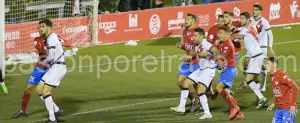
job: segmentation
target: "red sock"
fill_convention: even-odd
[[[30,93],[29,93],[25,91],[23,96],[22,99],[21,111],[23,112],[27,112],[27,105],[30,99]]]
[[[224,97],[225,102],[228,103],[228,104],[230,107],[231,108],[236,106],[235,102],[236,104],[236,102],[234,98],[227,93],[225,89],[223,89],[220,94],[223,98]]]

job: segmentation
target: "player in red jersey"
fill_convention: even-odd
[[[197,60],[196,55],[193,51],[194,51],[195,47],[193,39],[193,34],[196,27],[196,15],[190,14],[188,14],[186,18],[185,25],[182,31],[181,41],[180,42],[177,46],[177,47],[182,49],[185,50],[186,54],[184,60],[184,62],[181,67],[178,73],[178,75],[177,84],[180,89],[182,89],[182,84],[185,79],[193,72],[200,68]],[[192,112],[197,108],[195,108],[198,102],[199,104],[199,100],[190,93],[189,94],[189,98],[192,102],[192,106],[190,111]]]
[[[218,17],[218,21],[217,24],[211,27],[208,32],[207,41],[208,41],[212,44],[216,46],[216,44],[217,46],[219,42],[218,37],[218,31],[220,26],[224,25],[224,17],[223,15],[219,15]],[[213,82],[211,82],[211,83],[208,90],[207,95],[209,97],[213,95],[214,93],[213,94],[213,90],[212,86]]]
[[[36,87],[36,91],[39,97],[44,101],[41,90],[42,90],[43,84],[44,83],[40,83],[41,80],[44,75],[47,71],[48,70],[48,66],[43,66],[45,65],[41,64],[43,60],[47,57],[45,38],[42,36],[38,37],[37,36],[34,40],[34,46],[36,49],[39,55],[38,62],[30,77],[27,82],[28,83],[24,92],[22,99],[21,110],[20,110],[11,117],[13,118],[17,118],[28,114],[27,109],[27,105],[30,99],[32,93],[35,87]],[[55,114],[56,118],[57,117],[61,115],[63,112],[62,108],[61,110],[54,102]],[[60,37],[59,38],[60,42],[66,44],[68,44]],[[51,95],[52,97],[53,99],[53,95]]]
[[[218,35],[219,28],[223,25],[224,25],[224,17],[223,15],[219,15],[218,18],[218,23],[210,28],[208,32],[208,35],[207,40],[211,43],[215,45],[218,45],[219,44]]]
[[[299,88],[295,82],[284,72],[280,70],[277,69],[278,62],[276,58],[273,57],[269,59],[268,64],[268,70],[271,74],[270,78],[272,82],[272,86],[274,95],[274,99],[272,104],[267,108],[267,111],[271,111],[274,107],[276,105],[278,106],[277,107],[272,123],[294,123],[295,121],[296,113],[298,113],[298,108],[297,110],[296,102],[298,95]]]
[[[220,41],[219,45],[217,46],[220,51],[221,51],[222,59],[224,62],[226,67],[225,68],[220,75],[220,77],[216,86],[216,91],[212,97],[213,100],[220,94],[228,104],[230,108],[230,114],[229,119],[232,120],[240,120],[244,118],[244,116],[239,107],[237,104],[236,100],[230,95],[230,90],[235,79],[237,77],[238,71],[236,67],[235,56],[235,48],[232,42],[229,37],[230,33],[230,31],[228,27],[224,26],[219,28],[218,34],[218,38]]]
[[[238,21],[232,21],[233,13],[229,11],[226,11],[223,13],[224,17],[224,25],[228,27],[229,27],[229,28],[231,32],[231,38],[232,36],[231,40],[233,43],[235,47],[236,57],[236,62],[238,62],[238,52],[241,51],[241,45],[239,41],[239,39],[234,38],[233,34],[234,36],[235,34],[235,30],[240,27],[241,27],[241,23]]]

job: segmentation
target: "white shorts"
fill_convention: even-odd
[[[202,84],[204,85],[208,88],[212,80],[215,75],[216,70],[211,68],[207,68],[205,69],[199,69],[195,71],[188,76],[188,78],[194,82],[194,83],[198,84]]]
[[[252,74],[259,75],[262,69],[262,66],[264,61],[264,57],[263,55],[259,55],[259,56],[252,58],[250,58],[250,61],[249,61],[247,69],[245,73],[248,74]]]
[[[42,82],[44,82],[44,84],[54,87],[60,86],[59,85],[62,78],[63,78],[67,71],[66,65],[59,64],[56,64],[52,65],[50,69],[46,72],[42,79]]]
[[[264,58],[267,58],[267,47],[263,48],[262,47],[260,48],[263,54]]]

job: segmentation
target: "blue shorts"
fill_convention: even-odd
[[[275,113],[272,123],[294,123],[295,121],[295,117],[291,118],[293,117],[290,117],[289,109],[287,109],[281,110],[277,108],[275,112]]]
[[[42,67],[35,67],[35,68],[31,74],[31,75],[27,82],[28,84],[37,85],[41,80],[44,75],[47,71],[49,69]]]
[[[237,76],[238,72],[236,67],[227,67],[225,70],[224,69],[220,75],[220,79],[219,77],[218,83],[222,82],[225,86],[227,88],[231,89],[232,87],[233,82]]]
[[[191,64],[193,65],[189,64],[183,63],[185,64],[182,64],[180,69],[178,73],[179,75],[184,76],[188,76],[193,72],[200,68],[199,64]]]

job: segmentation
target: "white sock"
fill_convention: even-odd
[[[260,84],[256,84],[253,80],[249,85],[250,87],[254,92],[259,99],[262,99],[264,97],[261,92],[260,89]]]
[[[181,91],[180,102],[179,106],[181,107],[185,107],[187,98],[189,93],[189,90],[183,90]]]
[[[45,100],[45,104],[47,109],[49,113],[49,118],[51,121],[55,121],[56,119],[55,118],[53,105],[54,103],[51,96],[49,96],[45,99],[43,100]]]
[[[205,95],[201,95],[199,98],[201,104],[205,114],[211,114],[209,108],[206,95],[204,94]]]
[[[53,102],[54,112],[57,112],[59,109],[59,107],[54,103]],[[43,96],[40,96],[40,98],[44,103],[44,99]],[[51,97],[52,99],[52,96]]]

